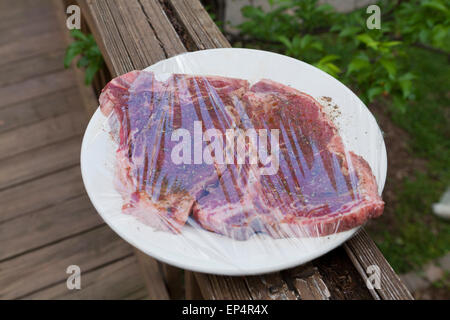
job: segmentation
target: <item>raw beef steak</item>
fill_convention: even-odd
[[[182,128],[194,136],[194,121],[201,121],[200,133],[211,128],[218,128],[224,130],[235,125],[236,114],[233,114],[233,98],[244,95],[248,88],[248,81],[218,77],[199,77],[183,75],[174,75],[164,82],[156,80],[152,72],[134,71],[112,80],[103,90],[100,99],[101,109],[104,115],[108,116],[114,139],[118,142],[116,175],[117,187],[124,200],[123,212],[131,214],[143,222],[156,228],[178,232],[187,220],[194,201],[203,190],[218,180],[217,166],[203,163],[175,164],[170,156],[177,142],[172,139],[175,130]]]
[[[212,76],[173,75],[165,81],[158,81],[151,72],[133,71],[111,81],[104,89],[100,97],[101,112],[108,117],[112,135],[117,144],[116,187],[123,199],[123,212],[134,216],[144,223],[159,229],[179,232],[191,214],[202,228],[243,241],[256,233],[266,233],[276,238],[287,237],[323,236],[353,228],[382,213],[384,204],[377,192],[376,181],[367,162],[353,153],[346,151],[336,128],[323,111],[321,105],[311,96],[289,87],[269,80],[261,80],[250,88],[248,82],[244,80]],[[268,175],[260,173],[265,164],[254,164],[246,158],[243,163],[238,163],[236,151],[232,150],[234,162],[220,163],[217,153],[211,154],[212,164],[196,160],[199,146],[201,154],[209,146],[202,138],[199,145],[194,136],[199,135],[204,139],[211,130],[224,134],[229,129],[236,130],[236,139],[243,138],[245,130],[267,130],[272,138],[272,128],[279,131],[279,144],[275,147],[270,145],[267,150],[272,155],[278,152],[276,173]],[[180,152],[178,145],[184,134],[194,138],[192,145]],[[245,153],[258,152],[251,144],[245,144]],[[178,157],[176,162],[173,157],[174,152]],[[230,152],[227,146],[223,153]]]
[[[250,119],[246,126],[256,128],[280,129],[279,158],[279,169],[276,175],[256,175],[256,179],[233,180],[231,171],[221,177],[221,183],[205,197],[198,200],[194,206],[194,216],[204,228],[238,239],[246,239],[255,233],[262,232],[277,238],[282,237],[323,236],[350,229],[362,224],[368,219],[381,215],[384,204],[377,192],[376,182],[369,166],[364,159],[350,152],[346,153],[341,139],[335,127],[322,110],[322,106],[310,96],[291,88],[269,80],[262,80],[254,85],[243,97],[246,112],[245,119]]]

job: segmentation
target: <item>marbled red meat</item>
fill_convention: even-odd
[[[287,86],[268,80],[262,80],[254,85],[242,98],[246,108],[246,114],[243,118],[251,119],[248,125],[257,128],[280,128],[280,140],[279,169],[276,175],[260,175],[253,181],[242,181],[237,185],[230,180],[231,174],[222,176],[220,185],[207,196],[194,203],[194,215],[204,228],[239,239],[246,239],[256,232],[263,232],[277,238],[282,237],[323,236],[350,229],[382,214],[384,204],[377,192],[376,182],[369,166],[365,160],[351,152],[346,152],[341,139],[334,125],[323,111],[321,105],[310,96]],[[229,189],[240,191],[240,195],[233,193]]]
[[[194,121],[202,121],[203,129],[218,128],[224,130],[233,125],[236,116],[230,111],[235,95],[238,99],[248,89],[248,81],[218,77],[199,77],[174,74],[164,82],[156,80],[152,72],[134,71],[112,80],[104,89],[100,97],[101,112],[108,117],[114,139],[118,142],[116,174],[117,188],[124,199],[123,212],[131,214],[143,222],[156,228],[178,232],[185,223],[195,200],[203,190],[218,179],[217,167],[206,164],[175,165],[172,161],[171,153],[176,143],[170,138],[176,129],[183,128],[192,133],[194,129]]]
[[[244,80],[212,76],[195,76],[175,74],[165,81],[158,81],[151,72],[133,71],[111,81],[104,89],[100,98],[101,111],[109,118],[112,136],[118,144],[116,172],[117,189],[123,197],[123,211],[158,229],[179,232],[191,213],[196,222],[205,229],[241,240],[246,239],[255,233],[266,233],[274,237],[324,236],[353,228],[382,213],[384,204],[378,194],[376,181],[366,160],[346,150],[336,128],[324,112],[321,105],[311,96],[289,87],[269,80],[261,80],[250,88],[248,82]],[[174,131],[181,128],[193,135],[195,121],[201,121],[201,131],[216,129],[223,133],[228,129],[238,129],[238,133],[250,129],[279,129],[279,168],[275,175],[261,175],[260,165],[250,164],[247,158],[244,163],[219,163],[216,158],[214,163],[175,164],[171,156],[177,144],[172,138]],[[203,141],[202,150],[207,144]]]

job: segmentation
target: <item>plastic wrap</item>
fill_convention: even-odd
[[[152,71],[133,71],[114,79],[104,88],[100,97],[100,107],[90,124],[83,145],[82,159],[83,175],[88,192],[99,212],[110,225],[129,242],[161,260],[193,270],[224,274],[242,274],[266,272],[304,262],[333,248],[353,234],[355,230],[369,219],[381,215],[384,204],[379,195],[381,191],[371,167],[361,154],[347,147],[338,124],[341,119],[340,108],[324,89],[322,98],[314,98],[306,89],[278,81],[280,73],[257,79],[255,73],[245,76],[245,71],[239,70],[240,77],[230,77],[228,71],[221,75],[219,70],[204,71],[200,66],[202,59],[182,55],[172,59],[172,64],[155,65]],[[374,158],[383,159],[384,145],[375,122],[375,130],[369,126],[353,128],[353,131],[374,130],[378,145],[372,145],[378,152]],[[353,114],[359,121],[350,120],[354,125],[363,126],[368,122],[359,114]],[[372,143],[362,135],[353,137],[367,143]],[[367,118],[367,108],[362,113]]]

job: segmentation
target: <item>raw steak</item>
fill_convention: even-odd
[[[310,96],[291,88],[269,80],[262,80],[254,85],[243,97],[246,113],[243,119],[250,119],[246,126],[256,128],[280,128],[280,140],[279,169],[277,175],[259,175],[252,181],[243,177],[237,181],[232,179],[233,175],[229,172],[221,177],[221,183],[206,196],[198,200],[194,206],[194,216],[204,228],[238,239],[246,239],[256,232],[263,232],[277,238],[282,237],[323,236],[350,229],[362,224],[368,219],[381,215],[384,205],[377,192],[376,182],[369,166],[364,159],[350,152],[345,152],[342,141],[335,127],[322,110],[322,106]]]
[[[285,237],[323,236],[353,228],[382,213],[384,204],[378,195],[376,182],[369,166],[363,158],[345,150],[336,128],[323,111],[321,105],[309,95],[269,80],[262,80],[250,87],[246,80],[207,76],[174,75],[165,81],[158,81],[151,72],[133,71],[111,81],[104,89],[100,98],[101,111],[109,118],[111,133],[117,144],[116,186],[123,198],[123,212],[134,216],[143,222],[158,229],[179,232],[192,212],[193,218],[205,229],[244,241],[256,233],[266,233],[276,238]],[[239,134],[248,129],[279,129],[279,170],[273,175],[261,175],[261,164],[255,166],[246,159],[244,163],[219,163],[214,153],[214,163],[175,164],[171,156],[178,142],[172,138],[176,129],[185,129],[191,136],[195,135],[195,121],[201,121],[201,133],[213,128],[223,133],[228,129],[236,129]],[[189,153],[194,157],[194,142]],[[251,146],[246,145],[246,151],[251,152]],[[208,145],[202,141],[202,150]]]
[[[202,121],[202,131],[212,128],[219,128],[223,130],[235,126],[234,121],[237,115],[233,113],[233,97],[242,95],[248,90],[248,81],[218,77],[199,77],[183,75],[174,75],[164,82],[157,81],[152,73],[143,71],[134,71],[112,80],[103,90],[100,99],[101,109],[104,115],[108,116],[114,139],[118,142],[116,175],[117,187],[124,200],[123,212],[131,214],[147,224],[159,229],[178,232],[187,220],[194,201],[208,186],[217,182],[218,178],[217,167],[209,164],[174,164],[171,155],[176,142],[171,139],[175,130],[181,128],[186,129],[193,137],[194,121]]]

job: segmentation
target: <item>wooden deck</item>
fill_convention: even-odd
[[[305,265],[275,273],[257,276],[234,277],[188,272],[184,272],[185,280],[185,297],[190,298],[219,299],[381,299],[412,299],[411,295],[366,232],[362,229],[357,235],[335,250]],[[75,0],[80,6],[84,17],[102,52],[111,75],[116,76],[137,69],[142,69],[161,60],[186,51],[225,47],[231,47],[229,43],[211,19],[199,0]],[[370,289],[366,286],[368,275],[367,270],[374,265],[380,268],[380,287]],[[147,269],[147,278],[157,279],[163,277],[170,286],[171,281],[168,272],[163,272],[157,277],[154,266],[158,263],[150,257],[146,257]],[[173,269],[176,275],[176,269],[163,264],[160,270]]]
[[[1,0],[0,5],[0,220],[0,299],[85,298],[99,299],[104,298],[118,299],[125,298],[141,299],[146,297],[145,285],[132,248],[111,231],[102,221],[91,205],[83,187],[79,165],[79,157],[82,134],[88,121],[76,82],[73,70],[64,70],[62,61],[66,44],[51,1],[15,0]],[[78,265],[81,269],[81,290],[68,290],[66,286],[66,268],[70,265]]]

